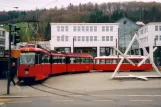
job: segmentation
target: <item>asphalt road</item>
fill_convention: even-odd
[[[6,98],[0,99],[0,107],[99,107],[97,106],[106,107],[161,107],[161,89],[157,88],[152,88],[154,89],[133,89],[119,90],[101,91],[86,93],[84,95],[72,94],[74,95],[62,96],[56,95],[40,97],[18,98]]]

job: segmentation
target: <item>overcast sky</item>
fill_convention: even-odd
[[[132,1],[136,1],[151,2],[155,1],[156,2],[160,2],[161,4],[161,0],[55,0],[55,3],[54,0],[0,0],[0,11],[6,10],[5,11],[12,10],[16,10],[16,9],[12,7],[18,7],[18,10],[35,10],[37,8],[39,9],[43,7],[46,8],[52,8],[56,6],[59,7],[63,6],[65,7],[71,3],[76,5],[80,3],[94,2],[94,3],[98,2],[96,3],[111,2],[117,2]]]

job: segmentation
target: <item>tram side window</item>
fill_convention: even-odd
[[[116,64],[118,63],[118,60],[114,59],[116,60],[112,60],[114,61],[111,63]]]
[[[76,63],[82,63],[82,59],[80,58],[75,58]]]
[[[90,63],[93,63],[94,62],[93,59],[90,58]]]
[[[128,64],[130,63],[125,59],[123,62],[123,63]]]
[[[82,58],[82,63],[93,63],[94,62],[93,59],[89,58]]]
[[[99,64],[99,60],[97,59],[95,59],[94,62],[95,64]]]
[[[90,62],[89,58],[84,58],[83,61],[83,63],[89,63]]]
[[[106,64],[109,64],[110,62],[110,60],[108,58],[106,61]]]
[[[150,60],[146,60],[145,63],[148,64],[150,63]]]
[[[42,63],[49,63],[50,61],[50,56],[46,55],[43,55],[42,58]]]
[[[62,57],[62,63],[65,64],[66,62],[66,58],[64,57]]]
[[[76,63],[76,59],[74,58],[68,58],[70,59],[69,62],[69,63],[73,64],[71,63]]]
[[[57,57],[57,63],[62,63],[62,58],[61,57]]]
[[[131,61],[136,64],[139,63],[139,60],[135,60],[137,59]]]
[[[105,60],[101,59],[100,60],[100,64],[105,64]]]
[[[59,57],[55,56],[52,58],[52,63],[55,64],[59,63],[58,64],[66,63],[66,61],[65,57],[61,57],[57,56]]]
[[[57,57],[53,57],[52,60],[53,65],[54,64],[57,63]]]
[[[35,58],[35,64],[41,64],[42,62],[42,55],[44,54],[40,53],[36,53]]]

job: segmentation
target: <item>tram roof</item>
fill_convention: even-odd
[[[69,57],[76,57],[89,58],[93,58],[93,56],[87,53],[67,53],[66,55]]]
[[[121,59],[122,57],[123,56],[119,56],[115,55],[116,56],[102,56],[96,57],[93,59]],[[141,59],[145,58],[145,56],[137,55],[126,55],[128,59]]]
[[[26,48],[20,48],[20,51],[23,52],[43,52],[49,54],[50,54],[50,53],[40,48],[28,47],[24,47]]]

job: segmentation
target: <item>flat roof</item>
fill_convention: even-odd
[[[49,23],[52,25],[119,25],[119,23]]]

